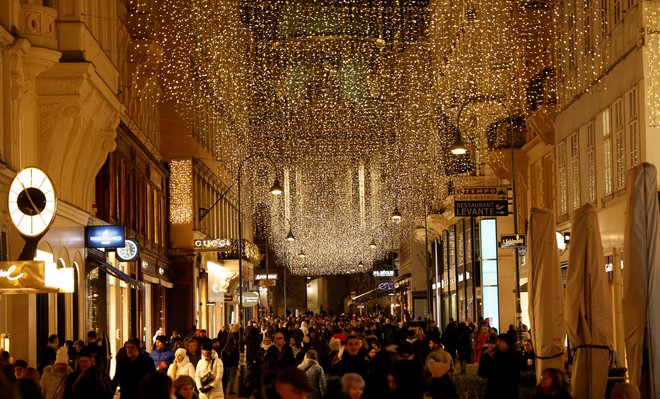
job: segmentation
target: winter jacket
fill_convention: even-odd
[[[312,391],[308,393],[308,399],[322,399],[326,392],[326,378],[323,369],[316,360],[309,358],[305,358],[298,368],[304,372],[312,389]]]
[[[34,380],[30,379],[23,378],[19,378],[15,384],[16,393],[15,397],[25,399],[44,399],[39,387]]]
[[[56,373],[53,365],[45,366],[40,382],[41,390],[45,399],[62,399],[64,395],[64,391],[66,378],[73,371],[68,365],[66,371],[62,374]]]
[[[168,368],[167,374],[174,382],[179,376],[187,375],[194,379],[195,379],[195,375],[196,371],[195,368],[189,360],[187,354],[181,362],[174,361]],[[173,371],[176,364],[176,373]]]
[[[153,360],[154,366],[157,370],[159,362],[164,361],[168,367],[171,365],[174,360],[174,354],[173,350],[169,347],[166,346],[160,349],[154,349],[150,354],[151,359]]]
[[[212,361],[207,361],[205,357],[202,356],[198,363],[195,374],[195,380],[197,387],[200,391],[199,395],[200,399],[224,399],[224,393],[222,384],[223,368],[223,364],[221,359],[219,359],[215,351],[211,351]],[[206,386],[212,386],[213,389],[205,393],[201,391],[203,387],[200,380],[210,371],[215,377],[213,381]]]
[[[137,399],[140,397],[139,388],[139,383],[143,377],[153,371],[155,367],[152,360],[144,353],[139,353],[135,360],[131,360],[128,356],[117,357],[117,366],[115,375],[112,381],[113,393],[119,385],[121,389],[120,399]]]

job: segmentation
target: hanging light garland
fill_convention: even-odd
[[[173,102],[180,118],[187,122],[190,131],[231,174],[244,156],[257,148],[274,160],[285,187],[285,204],[267,198],[263,167],[246,164],[245,179],[246,195],[244,209],[254,209],[256,227],[267,235],[280,262],[287,264],[293,274],[321,275],[347,273],[361,260],[366,268],[398,246],[399,236],[411,234],[424,212],[424,198],[446,198],[450,180],[455,185],[475,174],[483,174],[483,163],[491,148],[486,132],[507,115],[494,103],[476,103],[463,113],[460,129],[463,137],[475,150],[467,157],[457,160],[447,152],[455,136],[457,107],[474,95],[504,97],[515,116],[529,113],[527,83],[534,73],[551,64],[553,37],[542,20],[552,26],[555,10],[546,2],[495,0],[491,2],[444,0],[411,0],[395,2],[388,0],[333,0],[317,2],[294,0],[158,0],[156,9],[160,18],[157,40],[163,51],[159,69],[164,101]],[[402,215],[402,223],[385,231],[377,227],[387,222],[395,204]],[[295,236],[295,246],[286,240],[290,228]],[[304,260],[297,255],[304,246]]]

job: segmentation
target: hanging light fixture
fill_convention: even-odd
[[[391,217],[392,221],[397,224],[401,222],[402,218],[402,216],[396,205],[395,206],[392,212]]]
[[[361,260],[358,264],[358,268],[360,268],[364,267],[364,264]]]
[[[303,250],[303,248],[301,248],[300,253],[298,255],[299,257],[304,259],[305,258],[305,254]]]
[[[292,232],[291,226],[289,230],[289,231],[286,237],[286,240],[289,241],[295,241],[295,238]]]
[[[465,144],[462,140],[461,137],[460,132],[457,132],[453,143],[450,148],[450,152],[455,155],[462,155],[467,153],[467,148]]]
[[[270,190],[271,194],[276,195],[280,195],[283,193],[283,189],[278,179],[276,177],[275,179],[272,186]]]
[[[304,265],[303,268],[304,271],[307,271],[308,269],[307,265]]]
[[[371,249],[376,249],[377,245],[374,239],[372,239],[370,243],[370,245],[369,243]]]
[[[354,273],[356,270],[353,266],[350,270],[351,273]]]

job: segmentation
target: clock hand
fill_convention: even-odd
[[[44,224],[46,224],[46,222],[43,218],[43,217],[37,208],[35,204],[30,196],[28,191],[20,179],[17,179],[21,185],[26,194],[29,201],[35,211],[39,216]]]

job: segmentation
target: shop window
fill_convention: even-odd
[[[496,219],[482,219],[480,222],[480,232],[481,252],[482,256],[481,263],[481,272],[483,311],[482,317],[491,319],[490,325],[499,329],[499,301],[498,278],[497,241],[497,224]]]

